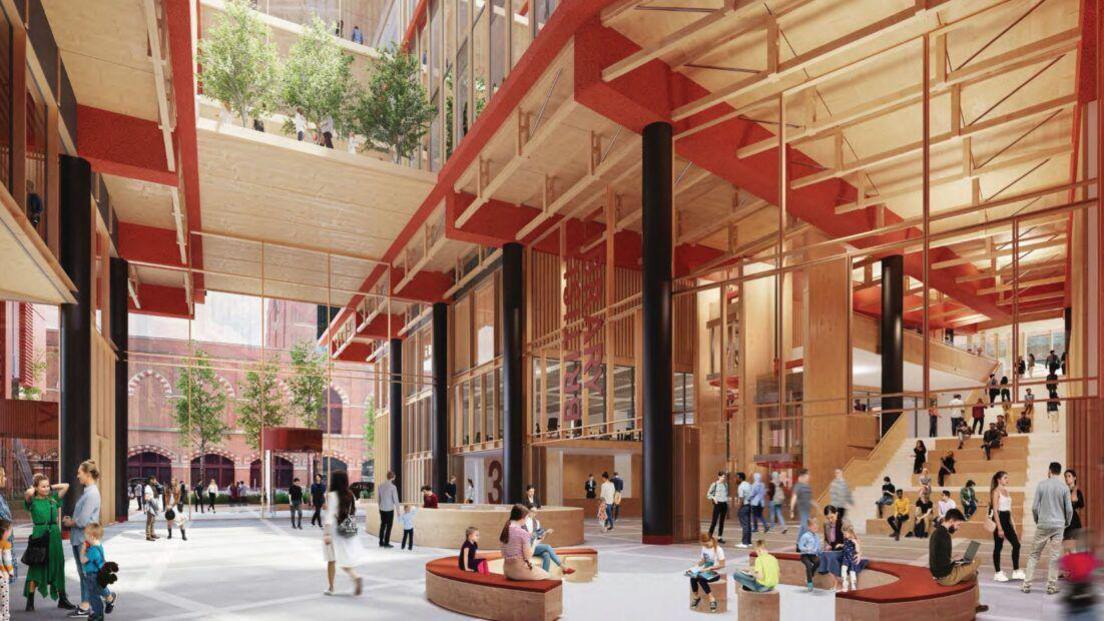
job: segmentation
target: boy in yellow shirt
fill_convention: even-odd
[[[887,520],[892,530],[892,536],[899,542],[903,524],[908,520],[911,513],[911,504],[908,498],[904,496],[904,489],[896,489],[896,498],[893,504],[893,514]]]
[[[755,554],[754,565],[747,571],[734,571],[733,578],[746,590],[760,592],[767,592],[773,590],[779,582],[779,566],[777,558],[770,554],[767,549],[765,540],[760,539],[755,542],[754,550]]]

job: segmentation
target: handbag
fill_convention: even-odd
[[[984,527],[988,533],[994,533],[996,529],[996,523],[993,518],[993,513],[991,509],[986,515],[984,523]]]
[[[49,533],[48,531],[37,537],[31,537],[28,541],[28,545],[21,558],[22,563],[31,567],[38,566],[46,564],[48,557],[48,541]]]
[[[174,509],[170,508],[165,513],[165,519],[168,521],[173,521],[176,517],[176,513]]]
[[[358,527],[354,518],[351,514],[339,523],[336,530],[339,535],[347,538],[356,536],[358,532]]]

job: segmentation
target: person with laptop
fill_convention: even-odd
[[[975,555],[981,545],[972,540],[963,558],[959,559],[952,559],[953,542],[951,537],[960,524],[966,521],[964,515],[957,508],[948,510],[941,522],[934,527],[929,542],[929,567],[934,580],[942,586],[952,586],[965,582],[976,581],[979,562]],[[988,606],[975,602],[977,613],[987,612]],[[980,588],[976,591],[980,598]]]

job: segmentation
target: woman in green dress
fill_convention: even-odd
[[[36,474],[33,479],[33,486],[25,491],[25,504],[33,523],[32,538],[47,534],[47,561],[43,564],[29,567],[24,592],[27,601],[25,610],[34,611],[34,596],[36,589],[43,596],[58,600],[58,607],[64,609],[75,608],[68,600],[65,593],[64,563],[65,559],[61,538],[60,521],[60,499],[68,491],[69,485],[65,483],[59,483],[51,486],[48,477],[42,474]]]

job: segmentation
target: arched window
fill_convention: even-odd
[[[326,393],[326,407],[327,415],[320,418],[320,424],[321,428],[324,433],[338,434],[342,433],[343,425],[343,402],[339,393],[333,387],[329,387]]]
[[[273,456],[274,474],[274,479],[273,484],[274,488],[286,488],[290,487],[292,481],[294,468],[292,462],[285,458],[280,456]],[[262,460],[256,459],[251,463],[250,470],[250,479],[249,483],[251,488],[259,490],[262,486]]]
[[[230,458],[215,454],[205,454],[203,458],[203,471],[201,475],[200,457],[194,458],[191,462],[191,479],[193,483],[200,481],[209,482],[212,478],[220,488],[228,487],[234,480],[234,463]]]
[[[321,472],[328,482],[329,478],[329,474],[332,472],[343,470],[349,474],[350,483],[351,482],[356,480],[356,473],[348,473],[348,465],[343,461],[334,457],[323,457],[322,470]]]
[[[146,451],[129,456],[127,460],[127,475],[129,480],[138,478],[145,479],[152,475],[156,476],[159,482],[171,482],[172,475],[171,462],[170,458],[154,452]]]

